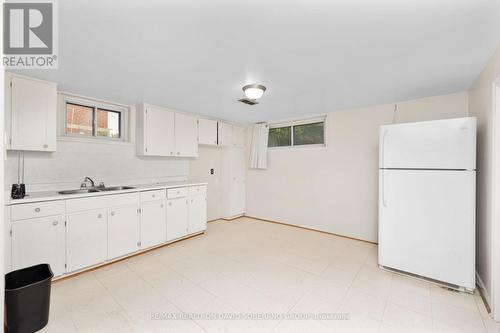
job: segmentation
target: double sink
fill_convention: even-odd
[[[117,186],[113,187],[99,187],[85,188],[74,190],[67,190],[57,192],[60,194],[82,194],[87,193],[104,192],[111,191],[124,190],[133,189],[136,187],[126,186]]]

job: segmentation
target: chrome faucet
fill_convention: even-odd
[[[87,186],[87,182],[88,180],[91,184],[92,189],[94,186],[95,188],[95,184],[94,182],[90,177],[86,176],[84,179],[83,183],[81,184],[81,188],[86,188]]]

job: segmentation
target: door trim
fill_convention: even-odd
[[[500,130],[500,76],[493,81],[492,90],[492,106],[493,110],[492,115],[493,119],[492,124],[492,184],[491,194],[492,198],[491,217],[490,221],[492,234],[491,245],[491,289],[490,300],[491,314],[494,320],[500,321],[500,227],[496,224],[497,220],[500,216],[500,202],[498,202],[500,198],[499,194],[500,188],[500,170],[498,170],[500,162],[500,135],[496,132]]]

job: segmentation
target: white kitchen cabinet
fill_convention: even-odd
[[[189,199],[189,218],[188,233],[195,233],[200,232],[206,230],[207,226],[207,198],[205,192],[202,193],[191,195]]]
[[[198,119],[198,140],[199,144],[210,145],[217,146],[217,121],[208,119]]]
[[[108,261],[194,234],[206,230],[207,186],[202,184],[170,188],[153,188],[149,190],[127,193],[105,195],[99,194],[64,200],[52,200],[12,205],[5,209],[5,231],[8,236],[5,241],[5,270],[8,271],[42,263],[49,263],[57,277],[103,264]]]
[[[174,156],[175,152],[175,112],[171,110],[144,104],[137,107],[137,135],[138,155],[155,156]]]
[[[234,146],[239,147],[244,147],[245,145],[245,128],[241,126],[239,126],[233,125],[232,140]]]
[[[167,227],[166,206],[166,200],[157,200],[155,201],[150,201],[141,203],[141,213],[140,236],[141,248],[143,249],[158,245],[162,243],[166,242]]]
[[[198,125],[197,118],[193,116],[177,112],[173,110],[147,104],[142,104],[137,107],[137,133],[136,137],[137,145],[137,154],[147,156],[194,157],[198,155]]]
[[[138,205],[125,205],[127,206],[113,207],[108,210],[108,228],[107,233],[108,237],[107,244],[107,259],[112,259],[132,253],[138,250],[140,246],[139,235],[139,216]]]
[[[12,265],[12,269],[15,270],[43,263],[49,263],[55,276],[62,275],[65,271],[65,228],[63,215],[45,217],[29,219],[13,222],[11,227]]]
[[[232,145],[232,126],[233,125],[222,122],[218,122],[218,145],[221,146],[228,146]]]
[[[222,218],[232,218],[243,215],[245,212],[246,193],[245,180],[246,164],[244,148],[235,147],[233,146],[223,150],[222,155],[221,173],[222,193]]]
[[[167,199],[167,240],[168,241],[173,240],[182,237],[186,236],[188,233],[189,206],[188,197],[177,197],[179,198]]]
[[[175,155],[183,157],[194,157],[198,156],[198,125],[196,117],[180,113],[175,113]]]
[[[107,256],[107,209],[98,209],[70,214],[66,215],[66,250],[67,272],[70,272],[101,263],[105,261]]]
[[[56,151],[57,123],[57,84],[55,83],[10,74],[10,81],[6,86],[6,127],[8,139],[7,145],[7,149],[16,150],[39,151],[51,152]]]

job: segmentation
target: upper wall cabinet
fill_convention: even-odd
[[[199,144],[218,146],[229,146],[244,147],[245,143],[245,131],[244,127],[208,119],[198,119],[198,138]]]
[[[197,121],[196,117],[176,112],[176,111],[146,104],[142,104],[137,107],[137,151],[138,155],[151,156],[163,156],[194,157],[198,155],[198,143],[197,138],[198,134]]]
[[[234,127],[230,124],[225,123],[221,122],[218,122],[218,145],[221,146],[228,146],[232,145],[232,127]]]
[[[210,145],[217,146],[217,121],[208,119],[198,119],[198,138],[199,144]]]
[[[173,156],[175,148],[175,112],[170,110],[147,105],[144,105],[143,108],[138,108],[137,117],[138,115],[137,127],[137,140],[140,155],[161,156]]]
[[[193,157],[198,156],[198,125],[196,117],[180,113],[175,113],[175,141],[176,155],[178,156]]]
[[[7,78],[6,91],[6,130],[8,138],[7,149],[14,150],[41,151],[51,152],[56,151],[57,125],[57,84],[50,82],[19,76],[10,74]]]

